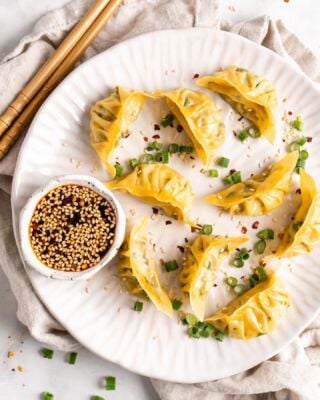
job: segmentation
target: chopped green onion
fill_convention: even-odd
[[[305,165],[305,160],[303,160],[299,158],[297,161],[295,169],[298,174],[300,171],[300,169],[304,169]]]
[[[259,239],[272,240],[274,239],[274,231],[272,229],[268,228],[266,228],[257,233],[257,235],[256,235]]]
[[[218,170],[216,169],[211,169],[209,170],[208,171],[208,176],[211,177],[218,177]]]
[[[248,127],[248,132],[251,137],[253,138],[257,138],[261,136],[261,133],[259,129],[255,127],[250,127],[249,129]]]
[[[224,183],[229,184],[234,184],[239,183],[243,180],[241,180],[241,175],[240,171],[237,171],[229,175],[224,178]]]
[[[296,140],[296,142],[299,146],[303,146],[307,141],[307,138],[303,136],[301,137],[300,138]]]
[[[161,154],[161,162],[164,163],[168,163],[169,161],[169,152],[167,151],[163,151]]]
[[[259,276],[255,273],[249,277],[250,287],[252,288],[256,286],[259,281]]]
[[[104,400],[106,399],[102,397],[97,395],[93,395],[95,396],[91,396],[91,400]]]
[[[299,155],[299,159],[303,161],[304,161],[308,159],[309,155],[308,151],[305,150],[301,150]]]
[[[42,351],[41,352],[44,358],[51,359],[53,358],[54,352],[54,351],[48,348],[44,348],[40,350]]]
[[[161,125],[164,127],[168,127],[174,120],[174,115],[172,113],[168,113],[161,121]]]
[[[184,321],[185,321],[187,325],[191,326],[195,326],[193,325],[197,324],[198,320],[197,320],[196,316],[190,313],[189,313],[185,315]]]
[[[156,153],[154,157],[154,160],[157,162],[161,162],[162,160],[162,153]]]
[[[159,151],[161,150],[163,146],[162,143],[160,143],[156,141],[155,141],[150,144],[149,144],[145,150],[148,151]]]
[[[208,224],[204,224],[203,226],[202,224],[201,233],[207,235],[211,235],[213,231],[213,229],[212,225]]]
[[[193,151],[193,147],[191,146],[187,146],[181,145],[179,148],[179,153],[184,153],[191,154]]]
[[[115,390],[116,386],[116,379],[115,377],[109,376],[110,377],[106,377],[105,382],[105,389],[108,390]]]
[[[250,255],[247,249],[246,248],[242,248],[242,250],[241,248],[238,254],[239,258],[245,261],[249,259]]]
[[[303,121],[298,118],[296,119],[292,122],[292,126],[297,130],[299,131],[303,131],[304,125]]]
[[[254,246],[257,253],[258,254],[263,254],[264,250],[265,252],[266,245],[266,241],[263,239],[262,239],[257,242],[256,242],[255,246]]]
[[[293,222],[292,226],[293,226],[294,231],[295,231],[297,232],[303,224],[304,223],[300,221],[298,222]]]
[[[214,335],[216,340],[222,342],[224,339],[225,334],[222,332],[218,330],[214,333],[216,334]]]
[[[71,352],[70,354],[69,352],[68,362],[69,364],[74,365],[76,363],[77,357],[78,354],[75,352]]]
[[[288,150],[291,152],[296,151],[298,150],[299,152],[300,148],[300,145],[295,141],[293,142],[288,146]]]
[[[237,278],[233,277],[234,276],[231,276],[227,277],[225,281],[226,281],[226,284],[232,288],[233,288],[237,285],[238,281]]]
[[[142,155],[141,155],[139,159],[139,163],[144,164],[148,163],[153,160],[154,157],[150,154],[144,154]]]
[[[168,150],[170,154],[177,153],[179,150],[179,145],[175,143],[171,143],[173,144],[169,144],[168,149]]]
[[[132,159],[128,162],[130,163],[130,167],[133,169],[134,169],[139,165],[139,161],[136,159]]]
[[[42,392],[42,399],[45,400],[54,400],[54,395],[48,392],[44,392],[43,394]]]
[[[179,300],[178,299],[174,299],[173,298],[172,303],[173,310],[178,311],[181,307],[183,303]]]
[[[201,331],[200,334],[201,336],[207,338],[212,335],[212,334],[214,330],[213,326],[209,325],[210,324],[205,324],[205,325]]]
[[[123,168],[120,164],[116,164],[115,166],[116,174],[117,177],[121,177],[123,172]]]
[[[178,269],[179,267],[177,262],[174,258],[173,260],[166,261],[164,264],[164,266],[167,272],[170,272]]]
[[[244,261],[240,258],[235,258],[234,260],[233,258],[232,265],[233,266],[237,268],[242,268],[244,265]]]
[[[239,140],[243,142],[244,141],[249,137],[249,134],[248,129],[244,129],[240,131],[237,137]]]
[[[143,309],[143,303],[139,301],[136,301],[134,305],[134,311],[141,312]]]
[[[229,165],[230,160],[229,159],[224,157],[220,157],[218,161],[218,165],[224,168],[227,168]]]
[[[262,281],[267,279],[267,277],[268,277],[266,272],[263,266],[259,266],[255,269],[257,276],[258,274],[259,280],[260,281]]]
[[[190,326],[188,330],[189,336],[195,338],[200,338],[200,332],[201,332],[199,328],[196,326]]]
[[[233,286],[233,290],[236,295],[240,295],[246,291],[246,289],[245,285],[241,284],[237,284],[234,288]]]

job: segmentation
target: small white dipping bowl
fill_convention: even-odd
[[[116,255],[124,239],[126,219],[125,214],[122,207],[110,190],[105,187],[99,180],[90,176],[82,175],[62,175],[51,180],[44,186],[35,191],[29,199],[21,211],[19,221],[19,230],[20,246],[25,264],[45,276],[56,279],[75,280],[87,279],[91,277],[109,263]],[[32,248],[29,236],[29,226],[35,209],[40,199],[46,195],[51,190],[59,186],[73,184],[88,187],[109,201],[114,209],[116,217],[116,225],[114,241],[111,247],[98,264],[85,270],[77,272],[59,271],[45,266],[36,256]]]

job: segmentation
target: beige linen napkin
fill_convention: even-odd
[[[87,59],[124,39],[145,32],[169,28],[202,27],[213,27],[230,30],[267,47],[289,59],[308,76],[316,81],[320,81],[320,62],[303,44],[299,39],[287,30],[281,21],[272,21],[266,16],[232,26],[226,23],[220,23],[218,0],[126,0],[119,10],[86,53],[82,60]],[[249,400],[258,399],[297,400],[320,400],[320,319],[318,318],[290,345],[273,358],[250,370],[231,377],[207,383],[191,385],[174,384],[157,380],[152,381],[162,400]],[[64,350],[69,350],[77,346],[76,342],[48,312],[36,296],[20,261],[13,237],[10,204],[10,186],[19,147],[17,145],[7,158],[0,163],[0,262],[18,302],[18,319],[27,326],[31,334],[40,341]],[[40,66],[89,6],[92,1],[74,0],[65,7],[47,14],[36,24],[32,33],[23,39],[14,51],[3,59],[0,65],[0,113]]]

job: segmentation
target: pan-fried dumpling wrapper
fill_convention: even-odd
[[[189,213],[193,205],[194,195],[189,181],[177,171],[167,165],[158,163],[160,164],[143,164],[137,167],[130,173],[126,176],[107,182],[106,186],[111,189],[124,191],[145,201],[155,206],[162,208],[168,215],[173,217],[180,221],[190,223],[189,218]]]
[[[128,90],[119,86],[114,90],[110,96],[95,103],[91,110],[90,128],[91,134],[91,144],[97,153],[105,167],[113,178],[116,174],[114,165],[109,161],[112,153],[118,144],[121,138],[128,128],[137,118],[142,109],[144,103],[148,95],[142,92]]]
[[[203,320],[205,312],[206,301],[210,290],[214,284],[221,261],[234,250],[249,239],[246,237],[228,237],[199,235],[189,247],[185,263],[180,275],[180,280],[182,284],[182,291],[189,293],[191,308],[199,320]]]
[[[250,339],[265,334],[271,333],[290,304],[290,298],[278,276],[273,274],[253,288],[238,297],[233,301],[227,307],[223,308],[210,317],[206,319],[206,322],[212,325],[217,329],[233,337],[244,339]]]
[[[182,88],[170,91],[157,91],[152,93],[156,97],[165,97],[168,107],[183,127],[185,132],[192,142],[195,150],[204,165],[207,166],[213,161],[214,151],[224,142],[224,123],[220,112],[211,98],[205,94],[198,91]]]
[[[206,197],[205,201],[213,205],[219,206],[226,210],[231,214],[237,214],[253,216],[263,215],[280,206],[284,199],[285,195],[289,192],[291,180],[291,175],[296,165],[299,155],[297,151],[290,153],[286,156],[261,173],[243,182],[232,185],[225,189],[215,194]]]
[[[277,96],[275,87],[263,77],[257,75],[246,69],[235,66],[230,67],[219,71],[210,76],[205,76],[198,79],[196,83],[201,86],[220,94],[226,102],[227,102],[241,115],[251,121],[270,142],[274,144],[275,134],[275,115],[277,107]]]
[[[172,304],[167,294],[160,284],[156,260],[149,248],[147,230],[148,218],[146,217],[134,226],[130,234],[126,239],[119,256],[119,274],[126,284],[129,292],[134,295],[146,299],[150,299],[157,308],[169,316],[172,314]]]
[[[300,172],[301,192],[302,202],[292,222],[285,232],[283,238],[274,256],[281,257],[291,257],[311,252],[316,244],[320,243],[320,192],[317,190],[315,182],[311,176],[301,169]]]

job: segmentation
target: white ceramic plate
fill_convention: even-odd
[[[285,126],[281,118],[285,109],[304,117],[306,136],[313,136],[313,142],[307,146],[311,156],[307,163],[307,170],[318,180],[320,176],[319,139],[320,121],[319,108],[320,94],[306,78],[287,62],[273,53],[238,36],[209,29],[191,29],[176,31],[163,31],[145,35],[126,41],[101,54],[80,66],[58,87],[45,103],[34,120],[22,147],[15,175],[12,195],[13,215],[16,228],[19,211],[33,191],[54,176],[70,173],[92,174],[102,180],[109,178],[89,144],[89,109],[95,101],[108,95],[116,84],[147,91],[175,88],[181,86],[194,87],[193,74],[209,74],[221,67],[236,64],[266,76],[279,90],[278,142],[273,147],[265,139],[253,140],[241,144],[232,134],[233,128],[240,128],[245,121],[238,122],[237,117],[219,97],[210,93],[222,109],[226,120],[227,138],[216,154],[231,158],[230,168],[241,170],[243,178],[257,172],[286,152],[282,137]],[[292,305],[273,334],[246,341],[227,339],[222,343],[212,340],[195,340],[188,337],[183,326],[161,314],[150,304],[146,304],[141,314],[132,310],[135,299],[128,295],[116,275],[116,267],[105,268],[87,282],[61,282],[48,279],[27,268],[30,279],[37,293],[53,315],[77,340],[96,354],[143,375],[179,382],[198,382],[225,377],[249,368],[272,356],[293,339],[316,316],[320,303],[320,269],[318,265],[320,252],[318,248],[311,255],[291,260],[292,267],[283,269],[283,275],[292,297]],[[240,224],[248,226],[248,235],[253,238],[256,232],[250,227],[257,218],[236,217],[231,220],[229,215],[201,202],[201,197],[222,187],[221,179],[211,179],[200,173],[201,166],[198,160],[183,161],[173,156],[171,164],[189,178],[197,195],[193,216],[203,223],[215,223],[215,233],[241,235]],[[146,144],[143,139],[158,133],[153,127],[165,110],[165,106],[160,103],[153,107],[147,104],[138,120],[132,128],[130,137],[122,141],[116,153],[121,162],[140,155]],[[159,258],[168,259],[181,256],[176,246],[183,245],[185,237],[192,237],[189,228],[181,224],[164,225],[167,217],[160,215],[157,220],[152,220],[150,225]],[[223,282],[225,275],[246,275],[257,260],[253,257],[244,269],[238,270],[224,263],[215,288],[211,290],[207,314],[232,299]],[[283,205],[271,215],[260,218],[260,228],[272,225],[278,232],[286,226],[299,203],[299,195],[295,194],[297,182],[293,182],[292,195],[287,196]],[[142,216],[152,214],[152,208],[127,195],[116,193],[125,208],[129,227]],[[173,129],[162,129],[160,133],[164,142],[188,143],[184,135]],[[175,279],[177,273],[173,272],[165,278]],[[227,170],[220,169],[221,176],[227,175]],[[276,241],[270,245],[275,249]]]

